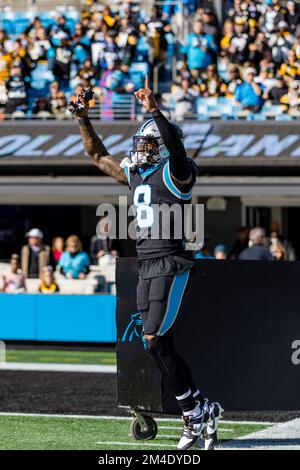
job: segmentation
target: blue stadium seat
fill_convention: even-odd
[[[200,120],[208,120],[208,107],[207,98],[203,98],[201,97],[197,99],[197,101],[196,106],[198,118]]]
[[[15,21],[16,32],[18,35],[24,32],[26,28],[32,20],[34,18],[34,14],[32,12],[28,11],[29,12],[17,12],[13,15],[15,15],[14,21]]]
[[[4,18],[3,21],[3,28],[5,32],[9,35],[15,35],[16,33],[16,25],[14,21],[12,19]]]
[[[266,102],[263,107],[262,110],[262,112],[269,115],[269,117],[275,117],[282,114],[282,106],[280,105],[274,105],[271,103]]]
[[[231,98],[222,97],[218,99],[218,102],[220,110],[221,115],[223,119],[234,119],[239,108],[236,106],[235,99]]]
[[[264,113],[260,112],[261,113],[252,113],[247,116],[246,120],[249,121],[266,121],[267,119],[266,115]]]
[[[288,114],[280,114],[275,117],[276,122],[277,121],[294,121],[293,116],[292,116]]]

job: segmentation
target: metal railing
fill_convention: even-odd
[[[254,114],[242,111],[236,114],[229,114],[225,115],[221,112],[219,113],[215,112],[209,113],[205,116],[194,113],[188,113],[178,119],[172,110],[165,111],[167,117],[171,120],[179,123],[185,121],[246,121],[250,122],[277,121],[281,122],[292,121],[296,121],[300,120],[300,112],[291,114],[268,114],[267,116],[263,114]],[[118,122],[118,120],[135,121],[142,121],[146,119],[151,119],[151,114],[143,113],[141,109],[132,108],[124,106],[117,106],[110,108],[99,106],[99,107],[90,109],[89,116],[92,120],[98,120],[110,122]],[[54,115],[28,115],[15,113],[17,114],[6,115],[2,115],[2,120],[18,121],[22,120],[31,121],[49,121],[72,120],[73,116],[70,114],[58,117]]]

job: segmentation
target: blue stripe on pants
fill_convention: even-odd
[[[163,335],[171,328],[175,321],[179,311],[184,293],[186,288],[190,273],[190,269],[180,274],[176,275],[172,283],[168,299],[167,307],[164,319],[160,328],[157,334],[159,336]]]

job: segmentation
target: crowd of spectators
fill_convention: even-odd
[[[246,227],[242,226],[237,229],[235,242],[229,249],[223,244],[219,244],[214,247],[213,255],[207,250],[206,245],[195,253],[195,258],[214,258],[218,260],[241,260],[264,261],[296,261],[296,256],[295,251],[290,241],[280,234],[279,222],[273,221],[270,228],[269,236],[266,235],[266,231],[260,227],[256,227],[250,230]]]
[[[65,241],[63,237],[55,237],[52,242],[52,246],[49,246],[44,243],[44,234],[39,228],[32,228],[26,235],[26,243],[21,249],[19,254],[13,254],[10,259],[10,269],[0,274],[0,292],[11,293],[22,293],[26,292],[26,279],[40,279],[39,293],[54,293],[59,292],[59,287],[56,281],[57,276],[70,280],[82,280],[86,279],[90,271],[92,265],[106,266],[115,264],[116,257],[121,255],[122,251],[119,242],[114,240],[109,239],[105,231],[100,240],[97,236],[91,238],[89,254],[83,250],[81,239],[76,235],[71,235]],[[102,221],[103,226],[107,226],[107,221],[105,217]]]
[[[97,265],[102,268],[110,264],[115,266],[116,257],[124,255],[119,241],[108,238],[108,218],[104,217],[99,222],[97,229],[97,236],[93,236],[90,241],[90,250],[89,254],[83,250],[80,238],[76,235],[71,235],[65,240],[61,237],[54,237],[51,247],[43,243],[44,236],[41,230],[37,228],[31,229],[26,235],[26,243],[22,248],[20,254],[12,254],[10,261],[10,270],[0,274],[0,292],[11,293],[26,293],[26,279],[40,279],[38,292],[48,294],[60,292],[58,281],[60,277],[71,280],[83,280],[87,278],[92,265]],[[267,237],[264,228],[257,227],[250,230],[243,226],[238,228],[236,232],[236,239],[231,247],[227,248],[224,244],[217,244],[211,252],[207,249],[209,238],[205,240],[204,246],[197,250],[193,249],[193,257],[197,259],[210,258],[208,259],[225,260],[287,261],[295,261],[296,257],[294,249],[290,242],[280,234],[279,224],[273,220]]]
[[[185,97],[174,95],[175,109],[185,101],[188,110],[192,111],[192,102],[196,101],[198,96],[211,97],[233,98],[243,111],[259,112],[267,100],[274,105],[282,105],[282,110],[288,113],[298,115],[300,100],[299,74],[300,70],[300,14],[299,5],[294,1],[283,2],[279,0],[236,0],[226,2],[227,6],[227,14],[223,27],[219,26],[216,17],[212,11],[199,8],[196,13],[192,31],[188,36],[183,52],[183,61],[180,65],[179,76],[190,80],[188,94],[185,90]],[[183,90],[182,84],[178,81],[177,87]],[[195,94],[191,99],[192,89]]]
[[[81,12],[79,21],[71,25],[66,16],[60,14],[48,26],[37,15],[17,37],[5,29],[0,31],[0,103],[6,115],[24,113],[30,108],[33,116],[65,118],[69,117],[68,102],[78,85],[93,86],[104,109],[104,117],[124,117],[122,109],[132,95],[133,90],[140,87],[144,72],[136,73],[133,65],[138,61],[144,63],[152,76],[154,67],[159,64],[161,84],[169,83],[174,107],[175,118],[181,119],[187,114],[195,114],[197,97],[211,97],[234,98],[236,103],[243,109],[255,112],[260,111],[266,100],[282,105],[285,111],[292,114],[299,112],[300,40],[300,11],[297,3],[291,0],[284,2],[280,0],[227,0],[225,23],[219,25],[215,12],[205,7],[202,1],[184,2],[189,10],[188,21],[190,31],[185,38],[180,38],[176,8],[169,5],[164,7],[154,6],[149,16],[125,3],[118,12],[106,5],[101,11],[98,4],[93,2]],[[53,82],[48,92],[36,97],[32,92],[33,75],[41,64],[51,71]],[[174,81],[164,73],[164,68],[171,55],[176,57],[176,77]]]
[[[113,108],[126,100],[133,90],[142,84],[143,73],[135,74],[131,73],[131,65],[137,54],[137,44],[139,44],[140,55],[151,71],[156,64],[164,62],[168,45],[166,35],[171,32],[170,23],[164,18],[161,8],[154,6],[151,15],[142,17],[139,11],[133,10],[128,3],[119,12],[113,11],[107,4],[100,12],[97,5],[84,9],[77,24],[69,24],[68,18],[60,13],[48,28],[38,15],[17,37],[4,29],[0,31],[0,98],[5,114],[9,114],[26,112],[30,99],[34,94],[32,88],[34,72],[40,68],[50,70],[53,81],[49,95],[35,97],[32,114],[44,117],[69,117],[67,100],[79,84],[87,88],[93,85],[96,95],[105,103],[109,102]]]

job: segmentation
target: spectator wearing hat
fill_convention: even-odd
[[[246,110],[254,112],[259,112],[263,106],[264,102],[263,96],[264,88],[263,84],[255,82],[256,73],[256,69],[250,67],[245,70],[245,79],[244,83],[238,86],[235,92],[235,98],[238,104],[239,104]]]
[[[84,279],[89,271],[90,260],[86,252],[82,251],[82,244],[78,236],[72,234],[66,241],[66,249],[61,256],[59,260],[58,265],[59,270],[66,278],[73,279]]]
[[[13,254],[10,259],[10,264],[11,272],[5,272],[0,278],[0,290],[1,292],[18,294],[26,292],[25,282],[25,278],[20,268],[20,258],[18,254]]]
[[[21,252],[21,265],[22,271],[26,277],[31,278],[39,278],[41,274],[43,267],[49,264],[50,254],[50,247],[43,244],[43,238],[44,236],[41,230],[37,228],[32,228],[26,235],[28,241],[27,245],[23,246]]]
[[[249,54],[249,47],[250,39],[246,29],[245,19],[240,17],[236,17],[234,25],[234,33],[230,41],[229,47],[226,53],[226,57],[227,57],[230,63],[237,64],[244,64],[248,60]]]
[[[43,294],[51,294],[59,292],[59,288],[54,278],[52,266],[45,266],[42,270],[41,278],[41,282],[39,286],[39,292]]]
[[[227,256],[226,252],[226,248],[224,244],[220,244],[216,246],[214,250],[214,255],[215,259],[220,260],[226,260]]]
[[[249,247],[247,248],[240,254],[239,259],[242,260],[268,261],[273,260],[273,256],[267,248],[266,245],[266,234],[263,228],[258,227],[251,230],[249,234]]]

